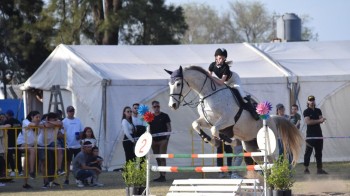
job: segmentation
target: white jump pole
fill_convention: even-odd
[[[146,176],[147,174],[146,183],[146,196],[150,195],[149,194],[149,190],[150,174],[150,157],[148,152],[146,156],[147,171]]]
[[[264,158],[264,166],[265,170],[264,175],[264,195],[267,196],[267,181],[266,183],[267,177],[267,151],[268,135],[268,131],[266,121],[266,119],[263,119],[263,124],[265,131],[265,141]]]

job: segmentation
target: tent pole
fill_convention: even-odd
[[[107,141],[107,132],[106,134],[107,126],[107,120],[106,101],[107,103],[106,96],[107,98],[106,93],[107,93],[106,89],[109,82],[107,82],[109,81],[104,79],[102,82],[102,116],[103,120],[102,122],[103,130],[104,152],[104,157],[107,157],[107,150],[106,150],[108,145],[106,144],[109,143],[105,141]],[[105,165],[107,172],[108,170],[108,163],[106,163]],[[98,134],[101,134],[101,130],[100,133]]]

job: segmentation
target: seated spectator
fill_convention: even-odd
[[[4,156],[5,152],[5,149],[3,143],[4,131],[0,129],[0,178],[2,178],[6,176],[5,160],[3,156]],[[4,186],[6,185],[1,183],[0,186]]]
[[[101,171],[99,168],[95,167],[91,167],[86,165],[87,160],[90,155],[91,157],[92,143],[89,141],[85,141],[83,144],[81,152],[78,153],[76,157],[75,156],[72,162],[73,162],[73,172],[74,176],[77,180],[77,186],[80,188],[84,187],[84,183],[83,182],[88,180],[88,178],[93,177],[95,171],[96,175],[97,175],[101,173]]]
[[[16,176],[15,171],[17,166],[18,176],[23,176],[23,171],[21,157],[22,153],[18,150],[16,148],[16,140],[20,132],[21,124],[15,117],[14,119],[14,113],[11,109],[6,112],[7,119],[4,123],[4,124],[9,126],[9,128],[7,131],[7,137],[8,135],[7,142],[8,146],[7,155],[7,160],[11,170],[10,175],[10,177],[14,177]],[[17,161],[17,165],[16,164]]]
[[[36,149],[34,148],[36,141],[37,129],[39,125],[40,121],[40,113],[37,111],[31,111],[27,116],[25,120],[23,120],[22,125],[22,130],[19,134],[17,138],[17,149],[21,149],[20,153],[25,153],[26,155],[24,161],[24,168],[26,168],[25,173],[23,189],[30,189],[33,187],[28,184],[28,169],[30,178],[34,179],[35,177],[35,169],[36,153]]]
[[[40,127],[38,137],[38,154],[39,160],[41,164],[41,169],[43,173],[44,177],[44,184],[42,188],[47,188],[53,184],[56,163],[55,158],[55,153],[56,137],[59,131],[62,126],[62,122],[58,120],[57,115],[56,113],[51,112],[46,115],[42,115],[46,117],[44,118],[39,126]]]

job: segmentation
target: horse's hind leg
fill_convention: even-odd
[[[260,151],[258,147],[256,139],[254,139],[250,141],[242,141],[243,149],[244,147],[245,152],[258,152]],[[264,161],[263,157],[244,157],[245,164],[248,165],[263,164],[263,160]],[[258,177],[262,175],[257,173],[257,171],[247,171],[246,176],[248,178],[260,178]]]
[[[254,139],[250,141],[242,141],[243,148],[248,152],[260,152],[259,148],[257,144],[257,140],[255,139]],[[254,162],[261,163],[263,162],[263,157],[253,157]]]

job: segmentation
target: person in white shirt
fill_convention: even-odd
[[[75,157],[81,150],[81,146],[80,142],[83,129],[83,126],[80,120],[80,119],[75,117],[75,108],[72,106],[68,106],[66,110],[67,112],[67,117],[62,121],[66,136],[67,153],[66,164],[68,169],[67,172],[66,179],[64,183],[65,185],[69,184],[69,180],[70,166],[72,159],[73,161],[73,156]]]
[[[35,177],[35,172],[34,172],[36,153],[36,149],[33,147],[36,145],[36,141],[37,129],[41,126],[40,124],[41,116],[39,112],[37,111],[31,111],[23,121],[22,124],[22,130],[19,134],[17,140],[17,147],[23,152],[27,154],[27,155],[24,161],[24,168],[29,168],[29,175],[33,180]],[[23,188],[27,189],[32,188],[28,183],[28,171],[24,171],[26,172],[24,180],[25,184],[24,183]]]
[[[92,147],[98,146],[97,145],[97,141],[94,135],[93,131],[91,127],[85,127],[83,132],[82,137],[81,144],[82,144],[86,141],[90,141],[92,145]]]
[[[132,122],[131,114],[132,112],[130,107],[129,106],[125,106],[127,107],[124,107],[122,117],[122,129],[124,134],[123,147],[124,149],[126,162],[127,162],[136,158],[136,156],[134,152],[135,144],[136,142],[134,138],[135,127]]]

